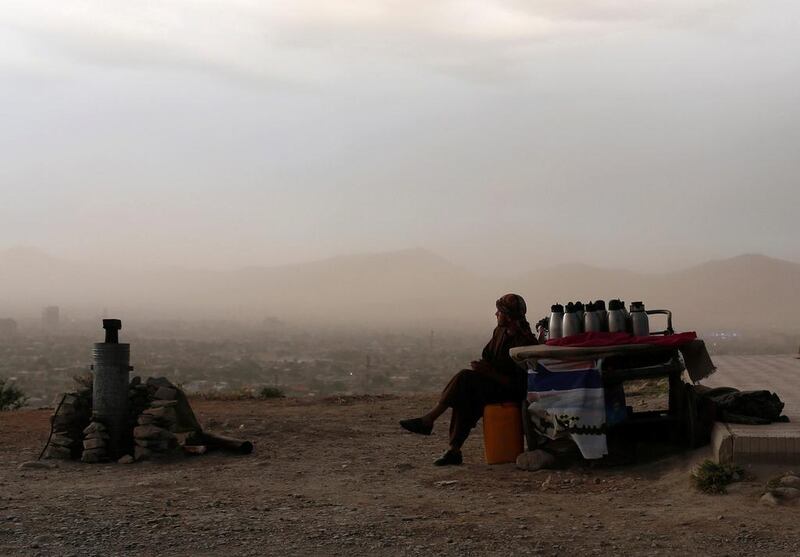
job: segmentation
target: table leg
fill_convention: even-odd
[[[527,450],[530,451],[536,450],[538,446],[537,436],[533,429],[528,411],[528,402],[526,400],[521,403],[521,418],[526,442]]]

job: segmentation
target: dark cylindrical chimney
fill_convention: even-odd
[[[121,321],[117,319],[103,319],[103,326],[106,332],[105,343],[94,343],[93,356],[93,419],[104,424],[107,428],[109,434],[108,457],[119,458],[124,448],[121,444],[127,426],[128,414],[128,399],[129,373],[133,368],[129,365],[130,357],[130,345],[118,343],[118,332],[121,328]]]

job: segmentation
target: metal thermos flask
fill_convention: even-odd
[[[621,301],[622,309],[626,319],[626,331],[630,333],[632,330],[631,317],[629,312],[626,306],[624,301]]]
[[[572,336],[580,333],[581,329],[580,322],[574,304],[571,302],[566,305],[563,321],[563,336],[566,337]]]
[[[589,302],[586,306],[586,310],[584,316],[584,332],[600,332],[600,322],[598,314],[596,310],[596,306],[593,302]]]
[[[583,327],[583,324],[585,312],[585,308],[583,303],[577,300],[574,304],[576,314],[581,328]]]
[[[640,302],[633,302],[630,307],[630,312],[633,334],[636,336],[649,336],[649,320],[643,302],[639,301]]]
[[[609,300],[608,311],[608,330],[613,333],[620,332],[627,332],[627,317],[625,312],[623,303],[618,299]]]
[[[563,329],[564,309],[562,305],[558,304],[551,305],[551,312],[548,325],[549,335],[549,339],[557,339],[563,337]]]
[[[600,331],[608,331],[608,313],[606,310],[606,305],[604,300],[599,300],[594,302],[596,315],[597,314],[600,325]]]

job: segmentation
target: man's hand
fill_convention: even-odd
[[[472,361],[470,365],[473,370],[481,373],[485,373],[489,374],[493,372],[493,367],[485,361],[482,360],[478,361]]]
[[[470,363],[473,370],[479,373],[484,374],[494,379],[502,384],[507,385],[510,383],[510,378],[503,374],[498,373],[488,362],[482,360],[480,361],[474,361]]]

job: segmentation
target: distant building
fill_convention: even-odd
[[[57,329],[59,325],[60,315],[60,310],[58,306],[46,306],[42,311],[42,325],[45,330],[53,330]]]
[[[16,335],[17,331],[17,323],[14,319],[8,318],[0,318],[0,338],[5,338],[10,337]]]

